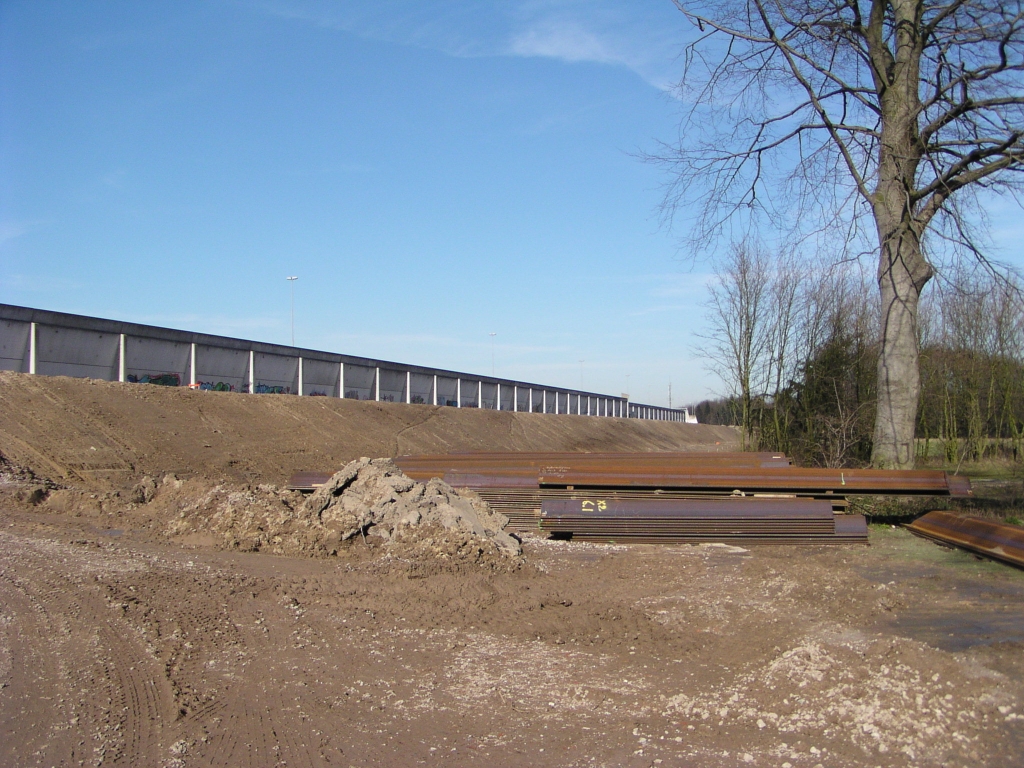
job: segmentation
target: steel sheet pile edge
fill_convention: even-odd
[[[962,516],[942,511],[930,511],[905,527],[913,533],[1024,568],[1024,528],[982,518]]]

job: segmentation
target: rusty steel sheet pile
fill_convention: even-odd
[[[606,488],[638,488],[692,490],[738,490],[751,493],[777,491],[813,495],[823,494],[858,495],[928,495],[939,496],[970,495],[970,489],[949,481],[949,474],[940,471],[837,469],[789,467],[766,469],[746,467],[684,467],[667,472],[635,471],[631,472],[565,471],[537,475],[540,487]]]
[[[649,453],[627,454],[594,453],[590,454],[521,452],[501,454],[492,453],[408,456],[397,457],[394,462],[409,476],[415,479],[427,479],[451,473],[465,473],[499,477],[513,473],[532,474],[534,478],[542,474],[579,471],[630,473],[642,470],[655,473],[664,473],[676,469],[690,467],[748,467],[766,469],[791,466],[789,459],[779,453]]]
[[[917,535],[968,550],[981,555],[1006,562],[1024,568],[1024,529],[1018,526],[997,522],[990,519],[962,516],[942,511],[931,511],[904,527]]]

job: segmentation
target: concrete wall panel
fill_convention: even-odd
[[[496,384],[484,382],[481,387],[482,393],[482,403],[481,407],[487,409],[496,409]]]
[[[461,407],[466,408],[474,408],[478,407],[478,380],[461,378]]]
[[[29,373],[29,338],[31,323],[12,320],[0,321],[0,370]]]
[[[505,411],[514,411],[515,390],[513,385],[502,384],[500,387],[500,410]]]
[[[317,360],[303,359],[303,395],[338,397],[338,381],[340,373],[339,364],[330,362]]]
[[[437,404],[448,406],[457,406],[457,379],[441,376],[437,376],[437,387],[438,391]]]
[[[249,355],[247,351],[222,348],[196,344],[196,384],[200,390],[211,391],[249,392],[248,370],[249,366]]]
[[[344,381],[345,397],[350,399],[367,400],[374,400],[375,368],[345,364]]]
[[[380,368],[380,389],[379,396],[381,401],[392,402],[405,402],[406,375],[404,371],[400,371]]]
[[[157,339],[133,337],[128,336],[125,343],[126,360],[125,365],[126,380],[130,382],[147,383],[172,386],[189,385],[190,344]]]
[[[419,404],[431,404],[433,401],[433,376],[426,374],[412,373],[410,377],[411,379],[411,402]]]
[[[298,357],[272,354],[256,353],[254,357],[254,375],[255,393],[260,394],[296,394],[298,390]]]
[[[59,375],[116,381],[118,377],[118,366],[120,335],[71,328],[37,325],[37,373],[45,375]]]

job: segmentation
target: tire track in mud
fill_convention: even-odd
[[[21,706],[4,713],[3,730],[36,733],[41,743],[30,755],[22,754],[7,764],[26,765],[63,763],[70,760],[87,764],[157,765],[163,724],[173,721],[173,706],[169,687],[155,660],[132,638],[131,628],[111,614],[112,609],[83,576],[82,571],[95,570],[94,553],[76,553],[72,547],[64,551],[70,557],[55,557],[56,552],[44,543],[0,534],[0,593],[22,635],[32,642],[11,642],[12,668],[23,672],[12,677],[9,696],[21,702]]]

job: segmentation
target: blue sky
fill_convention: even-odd
[[[493,360],[499,376],[616,394],[628,390],[634,400],[665,405],[670,381],[675,405],[703,398],[719,387],[696,356],[708,268],[678,250],[682,231],[660,229],[657,214],[664,174],[634,155],[676,135],[680,111],[666,89],[680,74],[679,54],[692,30],[669,0],[533,0],[425,2],[272,0],[153,3],[2,1],[0,14],[0,302],[284,343],[290,340],[288,275],[297,275],[295,338],[301,346],[489,374]],[[996,240],[1021,235],[996,223]]]

